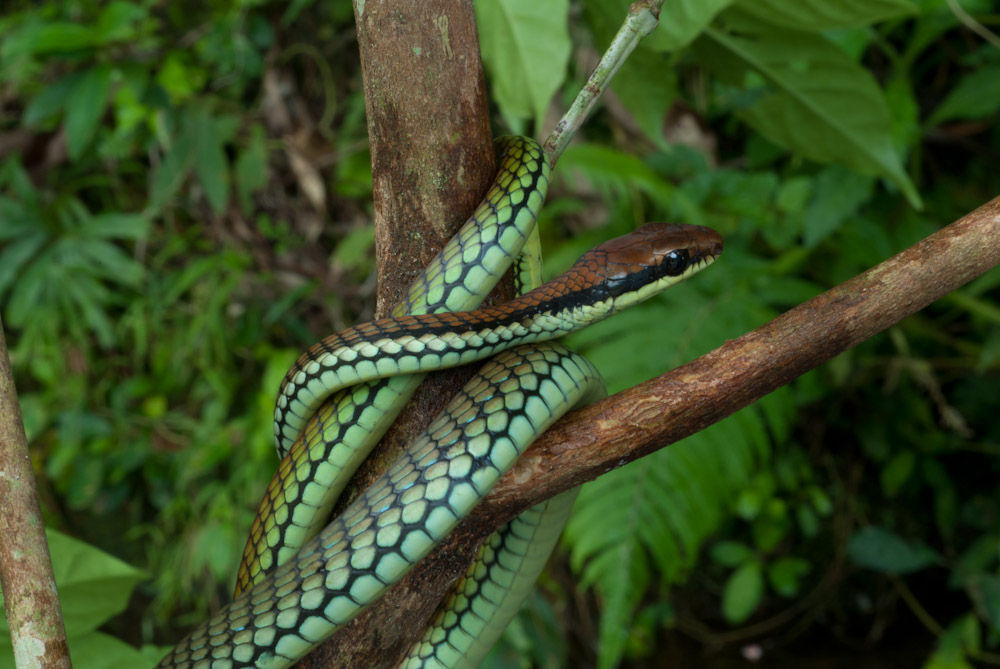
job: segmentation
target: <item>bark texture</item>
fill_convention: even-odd
[[[495,158],[478,40],[472,3],[440,0],[356,0],[354,6],[364,85],[372,162],[377,270],[379,278],[377,316],[387,315],[411,282],[472,213],[495,176]],[[431,577],[418,574],[396,585],[383,606],[365,612],[300,664],[305,667],[390,667],[401,657],[433,613],[441,596],[475,553],[476,545],[464,546],[460,555],[446,553]],[[410,435],[420,432],[470,376],[472,369],[432,374],[357,475],[345,499],[372,481],[404,447]],[[444,585],[427,583],[445,573]],[[510,297],[509,286],[500,293],[502,299]]]
[[[71,666],[64,627],[28,449],[2,325],[0,321],[0,511],[0,581],[17,666],[62,669]]]
[[[840,353],[882,331],[1000,264],[1000,200],[999,196],[964,217],[860,275],[792,309],[768,323],[683,366],[564,417],[531,446],[512,469],[428,561],[421,563],[400,586],[405,589],[420,585],[428,594],[445,590],[453,578],[446,568],[501,524],[536,503],[682,439],[748,405]],[[405,602],[394,589],[364,613],[373,626]],[[373,666],[395,666],[398,656],[386,653]],[[403,615],[401,621],[418,628],[423,623]]]
[[[693,433],[747,405],[839,353],[906,317],[1000,262],[1000,199],[993,201],[893,258],[695,361],[564,418],[542,437],[441,547],[357,619],[303,662],[306,667],[392,667],[420,632],[446,589],[461,574],[482,538],[523,509]],[[494,163],[475,25],[470,3],[426,2],[356,2],[355,6],[372,149],[377,255],[380,280],[378,314],[385,315],[411,280],[475,206],[493,176]],[[359,475],[357,486],[370,482],[402,444],[403,436],[421,430],[468,374],[460,373],[426,382],[417,400],[379,449],[380,456]]]

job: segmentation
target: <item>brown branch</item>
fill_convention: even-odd
[[[0,574],[6,614],[18,666],[61,668],[71,666],[59,599],[57,593],[26,440],[3,329],[0,321],[0,510]]]
[[[415,638],[454,579],[463,572],[481,538],[526,507],[676,441],[724,417],[917,310],[998,263],[998,201],[994,201],[900,255],[692,363],[563,419],[535,444],[489,496],[443,545],[377,602],[300,665],[311,667],[393,667]],[[355,5],[372,151],[377,253],[380,281],[378,313],[385,314],[410,281],[476,204],[493,175],[493,159],[475,26],[470,3],[369,0]],[[423,428],[461,382],[462,376],[449,376],[423,385],[420,396],[357,478],[357,487],[369,483],[402,446],[405,436]]]
[[[1000,196],[870,270],[800,305],[764,325],[687,364],[565,417],[542,436],[501,480],[470,519],[504,517],[697,432],[757,400],[808,371],[918,311],[1000,263]]]
[[[842,352],[898,322],[1000,263],[1000,196],[929,237],[866,272],[789,311],[770,322],[685,365],[563,418],[536,442],[444,544],[363,614],[366,624],[397,639],[417,637],[425,621],[418,616],[408,617],[405,612],[415,591],[436,602],[453,580],[455,571],[464,568],[464,558],[482,538],[521,511],[538,502],[680,440],[737,411]],[[370,666],[391,667],[399,660],[396,647],[385,648]],[[392,629],[378,628],[385,616],[392,616]],[[352,666],[348,661],[330,666]]]
[[[354,3],[371,146],[377,269],[380,276],[377,315],[386,315],[412,281],[473,211],[495,175],[495,157],[472,2],[439,0],[368,0]],[[299,664],[305,667],[377,667],[402,654],[435,610],[438,601],[418,582],[409,581],[394,589],[393,603],[376,617],[364,613]],[[464,369],[431,376],[359,472],[349,493],[367,485],[403,450],[410,434],[419,433],[473,372]],[[463,572],[462,559],[451,558],[450,579]]]

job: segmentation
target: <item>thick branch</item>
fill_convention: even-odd
[[[1000,264],[1000,196],[868,271],[800,305],[764,325],[683,366],[567,416],[547,431],[526,453],[475,511],[470,523],[509,516],[536,503],[693,434],[761,398],[826,361],[895,324]]]
[[[968,215],[868,271],[791,310],[763,326],[683,366],[563,418],[547,431],[527,452],[440,548],[363,614],[374,625],[383,615],[398,615],[402,602],[396,591],[421,587],[430,598],[446,590],[453,578],[446,568],[485,536],[524,509],[694,433],[748,405],[840,353],[909,316],[1000,263],[1000,198],[996,198]],[[416,634],[423,621],[402,619]],[[394,666],[392,654],[381,656],[379,666]]]
[[[540,439],[446,543],[302,666],[394,666],[410,642],[418,636],[437,601],[466,566],[481,538],[526,507],[697,431],[748,404],[826,360],[914,312],[998,263],[998,205],[996,200],[929,239],[851,281],[791,311],[767,325],[679,369],[567,417]],[[372,0],[355,4],[372,148],[377,249],[380,277],[379,312],[384,315],[410,280],[473,207],[492,176],[492,156],[474,20],[468,3],[401,1],[391,6]],[[389,438],[394,442],[357,480],[365,485],[402,445],[402,435],[416,433],[447,399],[458,382],[452,378],[424,391]]]
[[[5,608],[17,665],[28,667],[62,668],[71,667],[60,605],[57,593],[27,445],[2,326],[0,321],[0,510],[0,572]]]
[[[386,315],[410,283],[473,211],[495,175],[495,158],[472,2],[437,0],[356,0],[354,4],[364,84],[372,162],[377,265],[379,280],[377,315]],[[302,662],[301,666],[330,667],[375,667],[403,654],[435,609],[438,601],[419,581],[406,580],[393,590],[393,601],[376,616],[364,613]],[[457,370],[430,377],[356,476],[351,490],[365,487],[401,452],[410,435],[419,433],[473,372]],[[462,558],[455,559],[446,572],[452,579],[463,571]]]

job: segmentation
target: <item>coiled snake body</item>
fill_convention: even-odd
[[[709,265],[722,250],[722,239],[710,228],[653,223],[589,251],[567,273],[509,303],[461,313],[478,303],[518,255],[529,238],[548,183],[549,168],[539,146],[526,138],[499,139],[502,156],[498,178],[475,214],[418,279],[392,317],[361,325],[325,339],[304,353],[285,377],[275,411],[275,430],[283,460],[262,502],[244,553],[234,601],[194,631],[160,663],[164,667],[288,666],[347,622],[428,553],[486,493],[530,443],[563,413],[602,394],[604,388],[590,363],[550,340],[639,302]],[[488,541],[479,554],[483,562],[469,573],[403,666],[474,666],[491,646],[543,564],[574,498],[566,493],[530,510]],[[344,483],[412,394],[423,372],[492,357],[384,475],[316,535]]]

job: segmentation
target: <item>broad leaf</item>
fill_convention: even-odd
[[[53,569],[60,598],[67,635],[72,636],[94,630],[125,609],[134,586],[147,577],[145,573],[90,545],[53,530],[47,530],[46,535],[53,561]],[[0,625],[5,632],[8,628],[5,617]]]
[[[754,554],[753,550],[745,544],[740,542],[729,540],[724,540],[713,545],[710,551],[710,555],[712,560],[724,566],[731,567],[736,567],[752,558]]]
[[[734,571],[727,580],[723,590],[722,599],[722,608],[723,614],[727,621],[733,624],[741,623],[747,619],[757,607],[762,598],[764,582],[762,564],[756,560],[745,563]]]
[[[36,55],[74,51],[94,46],[99,43],[99,37],[91,27],[77,22],[46,21],[30,26],[15,34],[15,40],[4,46],[4,56],[9,57],[17,55],[22,51]]]
[[[674,51],[688,45],[702,33],[717,14],[732,4],[733,0],[678,0],[667,3],[661,14],[658,28],[643,43],[649,48],[668,51]]]
[[[863,26],[890,18],[917,13],[919,8],[907,0],[737,0],[735,6],[761,19],[782,26],[807,31],[819,31]]]
[[[568,148],[563,159],[564,172],[582,171],[595,185],[616,187],[624,185],[630,185],[641,190],[660,204],[667,205],[675,193],[675,187],[661,177],[638,157],[615,149],[595,144],[577,143]]]
[[[787,556],[778,559],[767,566],[767,578],[775,592],[784,597],[794,597],[799,591],[801,578],[811,570],[811,564],[805,559],[792,556]]]
[[[568,30],[568,0],[557,0],[541,3],[536,0],[477,0],[475,7],[483,60],[490,77],[494,96],[504,116],[516,118],[532,118],[539,128],[550,100],[565,78],[571,47]]]
[[[662,149],[668,148],[663,131],[665,117],[676,95],[676,74],[669,64],[666,55],[639,47],[632,55],[615,77],[612,86],[615,93],[632,114],[640,128]]]
[[[945,121],[963,119],[976,119],[995,114],[1000,108],[1000,64],[992,64],[984,67],[963,77],[934,112],[928,120],[928,125],[935,125]]]
[[[892,574],[904,574],[920,570],[940,563],[941,557],[927,545],[917,542],[908,542],[896,534],[882,527],[870,526],[861,529],[851,537],[848,546],[848,554],[854,562],[865,567]]]
[[[141,667],[154,665],[151,657],[161,654],[156,650],[142,652],[114,638],[94,630],[125,609],[135,585],[146,578],[145,573],[126,564],[94,547],[53,530],[46,530],[72,661],[78,666],[99,668],[128,666]],[[13,666],[13,650],[10,644],[9,627],[0,608],[0,669]]]
[[[732,4],[735,0],[675,0],[665,4],[661,12],[657,28],[641,42],[642,47],[658,51],[676,51],[687,45],[699,36],[720,11]],[[628,0],[591,0],[585,4],[588,18],[596,33],[600,38],[609,41],[611,36],[615,34],[626,18],[631,4]],[[651,86],[656,86],[655,79],[650,81]]]
[[[65,76],[42,89],[30,102],[25,109],[22,120],[25,125],[36,125],[53,117],[64,109],[69,95],[76,88],[77,82],[86,74],[82,72],[77,72]]]
[[[831,165],[820,171],[815,179],[812,196],[806,206],[803,217],[803,242],[806,247],[812,248],[836,230],[857,212],[859,208],[871,198],[875,179],[845,169],[837,165]]]
[[[852,60],[841,50],[818,35],[774,27],[739,12],[727,12],[724,19],[708,29],[695,46],[700,60],[724,79],[743,87],[754,86],[754,76],[761,75],[766,83],[754,88],[759,97],[742,111],[742,116],[772,142],[816,161],[837,163],[864,174],[877,174],[895,183],[915,207],[920,207],[920,197],[906,173],[892,144],[890,116],[883,94],[871,74]]]

